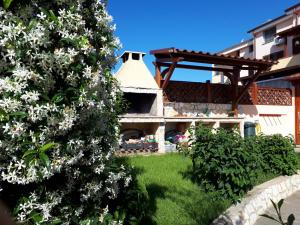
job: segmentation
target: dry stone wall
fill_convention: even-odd
[[[247,195],[241,202],[236,205],[233,205],[215,220],[213,221],[212,225],[253,225],[259,217],[259,215],[263,214],[266,209],[272,206],[270,199],[276,202],[289,196],[299,190],[300,190],[300,170],[296,175],[290,176],[282,176],[257,186],[251,191]]]

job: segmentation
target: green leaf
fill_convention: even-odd
[[[33,155],[37,153],[37,151],[35,150],[30,149],[32,150],[28,150],[23,154],[23,158],[25,158],[31,155]]]
[[[24,159],[26,164],[29,165],[35,165],[36,160],[37,162],[36,155],[36,154],[32,155],[29,155]]]
[[[294,214],[290,214],[287,220],[287,225],[293,225],[294,220],[295,222],[295,218]]]
[[[35,214],[31,215],[31,218],[35,221],[33,222],[40,223],[41,222],[43,218],[40,213],[33,213]]]
[[[36,26],[37,22],[37,20],[36,19],[32,19],[27,27],[28,30],[30,30],[34,27]]]
[[[39,150],[39,151],[44,153],[45,152],[50,149],[55,147],[59,144],[53,142],[49,142],[51,143],[48,143],[42,146]]]
[[[279,212],[283,204],[284,200],[285,199],[281,199],[277,204],[278,206]]]
[[[4,110],[0,109],[0,122],[5,122],[9,120],[9,116],[7,114]]]
[[[61,224],[61,220],[60,219],[56,219],[49,224],[52,225]]]
[[[60,103],[62,100],[63,102],[63,100],[65,96],[63,93],[59,93],[57,94],[52,97],[52,101],[55,103]]]
[[[280,223],[280,222],[271,216],[270,216],[266,214],[261,214],[260,216],[273,220],[279,223]]]
[[[23,118],[27,117],[29,115],[25,112],[21,111],[17,112],[14,112],[9,115],[12,116]]]
[[[4,9],[8,9],[11,4],[13,1],[14,0],[3,0],[3,5]]]
[[[48,168],[50,164],[50,160],[48,156],[43,152],[41,152],[40,154],[39,152],[39,157],[44,164],[45,164]]]
[[[58,20],[56,16],[52,10],[49,10],[50,18],[53,20],[51,21],[57,22]]]
[[[279,211],[277,206],[275,202],[271,199],[271,202],[273,206],[276,211],[277,215],[279,215]]]
[[[41,97],[47,101],[50,101],[50,99],[46,94],[42,94]]]

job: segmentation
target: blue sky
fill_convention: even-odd
[[[300,2],[295,0],[253,0],[249,1],[237,0],[187,0],[183,1],[179,0],[109,0],[108,5],[108,11],[114,17],[114,22],[117,26],[116,34],[120,39],[123,45],[121,52],[125,50],[141,51],[147,53],[144,59],[150,71],[154,74],[154,67],[152,63],[154,57],[148,53],[150,50],[169,47],[175,47],[203,51],[216,52],[251,37],[247,31],[268,20],[274,18],[283,14],[285,9]],[[211,78],[210,72],[177,69],[171,79],[176,80],[197,81],[201,82]],[[120,62],[116,68],[120,67]]]

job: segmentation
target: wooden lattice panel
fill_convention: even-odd
[[[240,104],[248,105],[252,105],[253,103],[253,97],[252,97],[254,93],[253,94],[253,89],[251,88],[249,88],[247,92],[243,95],[239,103]],[[239,91],[242,91],[242,88],[239,88]]]
[[[203,83],[190,82],[186,82],[170,81],[165,91],[164,92],[164,97],[165,101],[172,102],[184,102],[188,103],[191,102],[198,103],[207,102],[207,84]]]
[[[231,89],[230,85],[220,84],[210,84],[211,88],[211,102],[214,103],[224,104],[229,103],[232,101],[230,93],[231,93]]]
[[[195,103],[207,103],[226,104],[230,104],[233,98],[231,86],[226,84],[220,84],[202,83],[192,82],[170,81],[164,93],[164,102],[172,102]],[[259,105],[292,105],[292,93],[290,89],[282,88],[260,87],[254,88],[250,88],[243,96],[239,103],[239,104],[248,105],[256,104]],[[240,93],[244,87],[239,87],[239,91]]]
[[[292,94],[290,89],[280,88],[271,88],[259,87],[258,90],[257,97],[258,95],[258,105],[292,105]]]

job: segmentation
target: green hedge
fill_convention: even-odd
[[[259,153],[262,160],[261,163],[261,167],[263,170],[282,175],[293,175],[296,171],[296,167],[297,161],[296,154],[294,150],[294,142],[293,138],[289,137],[284,137],[281,135],[278,134],[274,135],[269,136],[263,135],[255,137]]]
[[[236,130],[226,130],[221,128],[213,130],[200,124],[194,131],[188,148],[183,149],[191,158],[193,162],[193,175],[207,191],[219,191],[222,197],[230,199],[234,202],[238,201],[245,193],[253,187],[258,175],[261,171],[274,173],[280,175],[290,175],[296,172],[296,168],[297,162],[294,150],[293,140],[289,137],[284,137],[280,135],[264,136],[260,136],[243,139]]]

